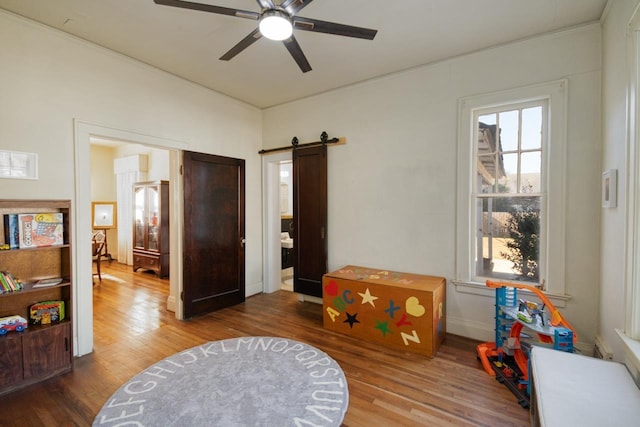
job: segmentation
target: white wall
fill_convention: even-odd
[[[627,162],[627,153],[626,148],[628,127],[627,120],[627,94],[629,79],[629,68],[627,52],[627,25],[634,11],[639,4],[638,0],[618,0],[609,2],[609,7],[603,23],[603,64],[602,93],[603,125],[602,133],[603,149],[601,170],[618,169],[618,204],[616,209],[602,209],[601,236],[602,251],[601,256],[599,323],[598,337],[613,350],[614,358],[621,360],[622,354],[622,343],[615,332],[615,328],[625,329],[625,295],[624,282],[626,229],[625,229]]]
[[[566,291],[571,296],[562,312],[577,329],[582,342],[593,342],[597,325],[599,258],[600,148],[600,25],[594,24],[487,50],[418,68],[265,110],[263,117],[264,149],[286,145],[296,135],[302,143],[319,140],[321,131],[327,131],[330,137],[347,137],[346,145],[329,148],[328,219],[329,269],[351,264],[453,278],[455,273],[457,102],[462,97],[567,78],[569,82],[568,108],[567,195],[566,245],[567,253]],[[449,332],[484,340],[493,339],[493,297],[461,293],[449,282],[447,293],[447,327]]]
[[[113,170],[113,161],[115,154],[115,150],[111,147],[92,145],[90,151],[91,173],[91,201],[117,201],[116,179]],[[113,257],[117,256],[117,249],[118,242],[117,229],[106,230],[108,251]]]
[[[118,158],[125,157],[137,154],[143,154],[147,156],[148,160],[147,180],[149,181],[170,180],[169,157],[169,151],[167,150],[150,147],[136,144],[126,144],[116,148],[116,157]]]
[[[125,131],[132,135],[148,136],[181,142],[188,150],[246,159],[246,283],[248,289],[261,289],[262,269],[260,158],[257,153],[261,147],[261,112],[255,108],[157,70],[136,61],[0,10],[0,46],[2,94],[0,98],[0,148],[39,153],[39,181],[2,181],[0,191],[3,198],[45,198],[80,200],[90,200],[89,169],[84,165],[74,166],[74,155],[88,152],[86,146],[77,151],[74,146],[74,120]],[[76,327],[81,354],[91,349],[90,337],[92,324],[90,260],[76,253]],[[73,236],[86,236],[90,230],[90,202],[77,207],[81,217],[75,217],[79,228]],[[75,172],[82,184],[79,190],[88,194],[75,195]],[[75,239],[75,248],[82,252],[84,244]],[[89,143],[81,140],[80,145]]]
[[[116,191],[116,180],[113,171],[113,159],[115,155],[115,150],[111,147],[92,145],[90,154],[91,168],[91,196],[93,201],[115,201]]]

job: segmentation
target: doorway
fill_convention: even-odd
[[[292,162],[292,152],[284,151],[262,156],[263,170],[263,216],[264,220],[263,235],[263,251],[264,255],[263,270],[264,283],[263,288],[263,293],[271,293],[282,289],[282,245],[281,241],[282,233],[280,193],[281,184],[280,167],[281,163]]]
[[[133,254],[136,245],[132,236],[134,207],[132,188],[135,183],[144,182],[170,182],[170,157],[175,154],[170,150],[130,142],[110,140],[92,137],[90,149],[91,165],[91,201],[116,202],[116,227],[106,230],[109,262],[114,259],[125,265],[131,266],[135,264]],[[165,190],[160,197],[153,199],[144,198],[144,201],[154,201],[160,205],[154,208],[166,211],[159,226],[163,231],[154,235],[161,238],[162,252],[168,252],[169,238],[167,218],[169,206],[168,195]],[[163,278],[169,270],[167,264],[163,269]],[[140,221],[143,215],[139,212],[136,216]],[[153,268],[146,270],[143,265],[141,271],[154,271]],[[142,203],[142,199],[136,199],[138,203]],[[142,237],[138,236],[138,246]],[[159,262],[152,265],[164,265]],[[168,255],[164,256],[168,262]]]
[[[294,259],[293,286],[302,301],[321,302],[321,279],[327,267],[326,224],[327,226],[326,146],[300,148],[294,153],[288,150],[263,156],[263,248],[264,260],[263,265],[264,293],[274,292],[282,288],[282,218],[280,210],[281,192],[280,165],[284,162],[293,162],[293,216],[295,220],[293,227],[293,253]]]
[[[170,180],[177,184],[172,186],[170,197],[171,212],[170,223],[170,245],[172,254],[182,254],[182,229],[180,225],[182,218],[182,180],[179,173],[180,163],[178,150],[187,149],[187,144],[180,141],[116,129],[74,120],[75,160],[75,226],[73,233],[77,236],[87,235],[91,229],[91,176],[90,157],[91,139],[95,137],[151,146],[171,150],[169,170],[170,170]],[[91,279],[92,268],[90,239],[76,238],[74,248],[76,263],[74,267],[74,276],[80,279],[75,287],[74,322],[74,330],[77,334],[74,340],[74,355],[81,356],[93,352],[93,287]],[[182,287],[182,260],[176,256],[170,256],[170,269],[177,274],[171,274],[169,303],[175,304],[177,318],[182,318],[182,305],[176,304],[177,296]],[[89,278],[86,282],[83,278]]]
[[[294,234],[293,201],[293,165],[292,161],[287,160],[279,162],[279,170],[280,182],[279,186],[280,226],[281,236],[280,235],[281,251],[281,289],[287,291],[293,291],[294,269],[294,245],[295,243],[293,238]]]

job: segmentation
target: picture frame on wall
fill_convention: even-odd
[[[610,169],[602,173],[602,208],[613,208],[617,207],[617,169]]]
[[[117,227],[117,215],[116,202],[92,202],[92,227],[95,229],[109,229]]]

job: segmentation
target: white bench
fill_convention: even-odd
[[[530,362],[531,398],[531,426],[555,427],[576,426],[640,426],[640,390],[624,364],[535,346],[531,352]]]

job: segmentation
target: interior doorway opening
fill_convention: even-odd
[[[287,291],[293,291],[293,283],[294,269],[293,265],[294,257],[293,251],[295,242],[294,237],[293,198],[293,165],[291,160],[284,160],[279,163],[279,172],[280,180],[279,191],[281,235],[280,241],[281,247],[281,289]]]
[[[172,274],[170,280],[170,293],[167,303],[175,308],[175,317],[182,319],[182,306],[176,297],[182,289],[182,231],[180,225],[182,218],[182,182],[180,174],[181,150],[187,148],[187,144],[180,141],[92,124],[74,120],[75,168],[75,226],[74,230],[75,252],[74,276],[78,278],[75,289],[74,320],[74,355],[80,356],[93,352],[93,298],[91,240],[80,236],[90,236],[91,225],[91,166],[90,155],[92,138],[100,138],[152,146],[170,150],[170,180],[176,184],[171,186],[170,197],[171,212],[170,221],[170,262]]]
[[[287,287],[286,282],[290,277],[291,291],[293,287],[293,269],[285,270],[283,266],[283,244],[283,216],[284,198],[281,189],[283,181],[288,187],[287,191],[293,191],[293,173],[289,170],[289,182],[281,176],[281,172],[287,171],[287,167],[280,167],[287,164],[292,165],[292,151],[285,151],[264,155],[262,159],[263,165],[263,216],[264,220],[263,235],[263,292],[270,293],[280,290]],[[291,199],[286,201],[293,220],[293,203],[291,194]],[[287,231],[292,238],[292,232]]]

